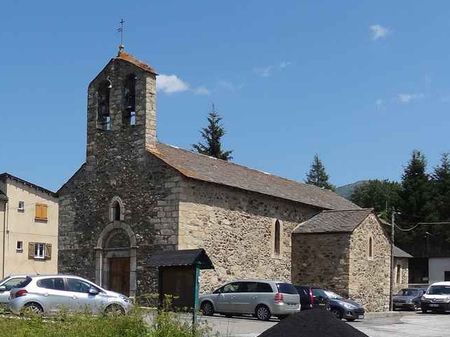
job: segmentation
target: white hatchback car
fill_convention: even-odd
[[[450,282],[437,282],[429,286],[426,292],[421,299],[421,309],[423,313],[425,313],[430,310],[433,312],[443,312],[450,311]]]
[[[85,279],[76,276],[62,275],[54,275],[50,276],[29,276],[20,284],[18,288],[13,288],[10,293],[9,308],[13,313],[18,314],[24,309],[30,310],[36,313],[40,313],[51,314],[63,310],[79,312],[106,313],[110,312],[119,313],[128,313],[132,308],[132,303],[130,299],[124,295],[106,290]]]

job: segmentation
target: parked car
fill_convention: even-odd
[[[11,289],[15,287],[25,280],[26,279],[26,275],[17,275],[13,276],[9,276],[0,281],[0,308],[4,308],[3,309],[7,308],[9,300],[10,294]]]
[[[420,309],[421,305],[421,298],[426,291],[426,289],[418,288],[406,288],[400,290],[397,294],[393,296],[393,310],[402,309],[415,310]]]
[[[450,282],[437,282],[428,287],[426,293],[422,296],[421,301],[421,309],[424,314],[430,310],[433,312],[441,312],[450,311]]]
[[[330,307],[330,311],[339,319],[345,318],[348,321],[353,321],[357,319],[363,319],[364,317],[365,311],[362,305],[350,299],[347,299],[329,290],[325,290],[325,294],[326,294],[329,300]]]
[[[326,294],[322,288],[308,286],[300,285],[293,285],[296,289],[300,296],[301,310],[306,310],[316,308],[326,309],[329,310],[329,300]]]
[[[300,299],[296,289],[292,284],[278,281],[260,280],[239,280],[237,281],[228,283],[217,289],[213,293],[200,296],[200,308],[204,315],[212,315],[216,313],[224,314],[228,316],[239,314],[252,314],[260,320],[269,320],[271,316],[282,318],[290,314],[296,313],[300,311]]]
[[[64,275],[55,275],[51,276],[27,276],[25,280],[10,292],[9,308],[13,313],[17,314],[21,313],[24,308],[33,311],[31,312],[50,314],[55,313],[61,310],[76,311],[86,311],[94,313],[126,313],[131,310],[132,304],[129,298],[121,294],[106,290],[97,285],[80,277]]]

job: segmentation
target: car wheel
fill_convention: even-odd
[[[336,318],[341,319],[343,318],[343,314],[341,310],[337,308],[333,308],[329,311],[334,315],[335,315]]]
[[[33,303],[28,303],[24,305],[23,312],[25,314],[39,315],[43,313],[43,309],[39,304],[32,302]]]
[[[125,313],[125,311],[120,305],[116,304],[112,304],[107,307],[106,306],[105,313],[106,315],[110,315],[114,316],[119,315],[124,315]]]
[[[421,310],[423,314],[426,314],[428,311],[426,308],[422,307],[421,306]]]
[[[214,313],[214,308],[211,302],[207,301],[206,301],[201,304],[201,310],[203,314],[203,315],[208,316],[212,316]]]
[[[260,305],[256,308],[255,312],[257,319],[264,321],[266,321],[270,319],[271,315],[271,313],[269,309],[266,305]]]
[[[353,318],[346,318],[346,321],[351,322],[355,321],[357,319]]]

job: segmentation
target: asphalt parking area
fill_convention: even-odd
[[[358,320],[354,322],[347,323],[371,337],[401,336],[402,337],[441,337],[450,336],[450,314],[426,314],[411,312],[395,312],[393,313],[380,313],[368,314],[364,320]],[[218,315],[210,317],[201,317],[200,320],[207,323],[213,332],[217,333],[221,336],[232,337],[255,337],[264,331],[279,323],[279,320],[275,319],[265,322],[259,321],[252,317],[245,316],[229,318]]]

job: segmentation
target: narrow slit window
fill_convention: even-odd
[[[373,258],[373,242],[372,237],[369,237],[369,243],[368,252],[368,256],[369,258]]]
[[[120,206],[118,202],[115,202],[113,206],[113,220],[116,221],[120,221],[121,219],[121,210]]]
[[[123,100],[124,104],[123,111],[123,126],[130,125],[136,125],[136,75],[130,74],[126,79],[124,83],[123,90]]]
[[[112,125],[111,121],[110,110],[110,97],[111,81],[105,81],[100,84],[97,93],[97,123],[98,129],[105,130],[111,130]]]
[[[274,253],[275,255],[279,255],[280,254],[281,242],[281,225],[278,219],[275,223],[274,234]]]
[[[401,265],[397,265],[396,272],[396,283],[399,284],[401,283]]]

